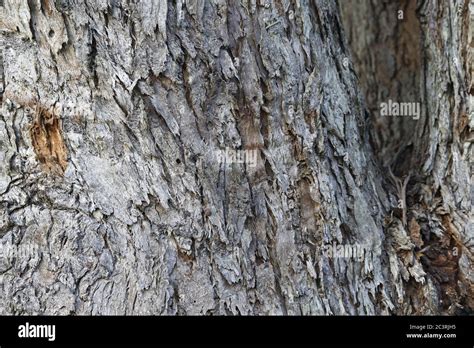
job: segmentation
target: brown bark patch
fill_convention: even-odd
[[[418,223],[415,218],[412,218],[409,223],[409,231],[412,242],[414,243],[416,247],[421,248],[424,244],[420,233],[421,229],[420,225]]]
[[[462,302],[461,296],[458,285],[459,277],[459,259],[462,252],[462,248],[460,242],[457,237],[458,234],[452,224],[448,215],[443,215],[442,220],[443,227],[446,229],[446,234],[440,238],[436,237],[427,243],[430,248],[426,248],[421,259],[424,266],[424,270],[428,272],[436,281],[440,287],[441,309],[451,311],[447,313],[455,314],[455,304]]]
[[[51,15],[53,11],[51,5],[50,0],[41,0],[41,7],[44,12],[48,15]]]
[[[62,175],[67,167],[67,151],[62,134],[61,126],[59,118],[55,115],[42,107],[37,107],[37,109],[34,122],[30,130],[30,134],[34,150],[38,160],[41,164],[42,169],[47,172],[59,175]]]

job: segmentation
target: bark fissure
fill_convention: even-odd
[[[444,6],[440,3],[406,1],[373,3],[361,0],[358,7],[341,6],[345,24],[367,105],[371,113],[371,134],[381,164],[387,166],[395,184],[400,202],[392,212],[400,217],[414,245],[415,259],[420,259],[423,270],[438,290],[440,311],[452,314],[472,311],[473,281],[464,275],[472,265],[472,246],[458,241],[457,236],[469,234],[468,230],[472,228],[472,208],[462,204],[469,196],[469,184],[472,173],[471,153],[461,150],[470,148],[470,143],[461,138],[458,131],[459,115],[465,112],[466,89],[472,82],[470,75],[465,75],[457,62],[472,63],[472,59],[464,54],[469,43],[464,32],[473,32],[464,17],[472,15],[468,1],[460,1]],[[421,106],[421,115],[419,119],[381,117],[382,103],[390,99],[400,102],[418,101]],[[422,307],[419,297],[424,290],[416,282],[408,281],[405,287],[410,294],[415,308]],[[375,18],[383,18],[386,30],[381,31],[380,21],[371,21]],[[359,36],[361,22],[365,24],[365,30],[368,35]],[[448,187],[456,187],[457,196],[448,194]],[[448,228],[446,221],[457,220],[456,227]],[[464,184],[453,183],[455,175],[458,181],[462,175]],[[452,162],[457,155],[458,163]],[[462,152],[463,160],[458,160]]]
[[[390,2],[361,1],[341,4],[331,1],[250,0],[234,1],[219,0],[78,2],[33,0],[27,2],[8,0],[0,9],[0,113],[0,247],[22,255],[17,258],[0,258],[0,314],[410,314],[455,313],[472,309],[472,247],[469,243],[471,222],[468,190],[472,169],[472,114],[465,99],[472,96],[471,63],[472,26],[468,26],[468,1],[421,3],[405,0]],[[379,103],[389,99],[422,103],[421,120],[377,117]],[[360,245],[364,253],[360,258],[330,255],[327,248]],[[224,152],[252,155],[256,162],[223,158]],[[390,184],[388,166],[402,181],[403,194]],[[406,21],[397,20],[397,9],[404,9]],[[41,106],[35,118],[31,116],[33,103]],[[403,179],[412,169],[414,174],[403,188]],[[398,209],[398,199],[404,196],[404,204]]]

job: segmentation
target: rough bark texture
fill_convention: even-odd
[[[378,158],[383,166],[393,165],[398,156],[402,162],[407,158],[406,153],[399,151],[410,144],[419,121],[411,118],[395,117],[382,118],[380,114],[380,103],[390,100],[401,102],[420,102],[420,84],[422,53],[420,24],[416,11],[416,1],[411,0],[395,1],[384,1],[356,0],[358,1],[341,2],[342,17],[354,58],[354,63],[365,97],[365,102],[372,120],[371,134]]]
[[[472,44],[473,3],[468,1],[427,1],[416,6],[401,2],[410,14],[407,35],[388,28],[389,41],[374,37],[385,22],[382,17],[367,18],[371,13],[385,13],[387,24],[396,21],[397,5],[367,1],[340,3],[353,53],[360,80],[354,74],[337,2],[329,0],[240,0],[106,1],[40,0],[0,0],[0,242],[3,249],[15,251],[0,259],[0,314],[373,314],[456,313],[473,310],[473,229],[471,200],[472,150]],[[384,89],[395,99],[421,98],[423,116],[413,127],[400,120],[383,120],[377,132],[376,99],[368,99],[366,109],[363,94]],[[399,196],[384,166],[396,163],[382,161],[378,151],[393,156],[412,139],[413,156],[404,156],[418,173],[409,183],[406,204],[407,226],[397,208]],[[366,252],[362,260],[326,257],[320,247],[331,243],[363,245]],[[223,149],[257,150],[257,165],[220,163],[215,156]],[[365,21],[374,21],[359,34],[356,27]],[[379,68],[395,60],[392,72]],[[375,59],[363,60],[364,51]]]
[[[355,63],[371,114],[372,122],[371,134],[380,163],[402,177],[410,176],[407,192],[408,233],[423,252],[420,258],[424,269],[434,281],[439,295],[440,311],[451,314],[469,312],[474,308],[474,278],[473,247],[474,227],[472,207],[473,139],[473,37],[474,1],[380,1],[360,0],[353,4],[341,3],[341,9],[351,45]],[[408,118],[381,118],[378,106],[389,99],[401,102],[420,102],[422,112],[419,121]]]

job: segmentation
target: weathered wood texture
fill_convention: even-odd
[[[361,85],[370,90],[372,80],[387,82],[359,57],[356,66],[370,73],[359,82],[353,69],[337,3],[329,0],[302,1],[278,0],[207,0],[143,1],[4,0],[0,2],[0,242],[3,250],[13,250],[14,257],[0,257],[0,314],[375,314],[452,313],[472,310],[472,220],[469,225],[472,160],[472,111],[466,103],[472,99],[472,2],[428,2],[419,6],[420,28],[416,75],[402,68],[394,80],[417,82],[422,90],[407,86],[422,99],[424,114],[413,130],[421,181],[409,184],[408,205],[409,228],[403,225],[395,209],[399,197],[374,149],[388,145],[386,132],[371,146],[375,116],[366,111]],[[331,243],[364,245],[366,252],[362,260],[326,257],[320,247]],[[257,166],[221,163],[215,156],[225,148],[257,151]],[[449,255],[453,243],[461,250],[459,258]],[[360,9],[356,1],[349,5],[355,15]],[[403,131],[393,131],[397,138],[406,140]],[[424,255],[418,252],[427,244],[432,246]],[[424,237],[417,245],[416,228]],[[396,129],[407,129],[405,124],[397,121]],[[370,35],[370,27],[359,35]]]
[[[345,23],[355,62],[373,122],[371,131],[380,163],[402,176],[411,175],[407,190],[408,232],[424,251],[420,257],[424,269],[434,279],[439,296],[440,311],[451,314],[471,311],[474,307],[474,226],[472,205],[473,145],[473,67],[474,1],[379,1],[359,0],[354,2],[341,2],[342,17]],[[408,118],[380,118],[379,105],[389,99],[400,102],[419,102],[421,106],[421,116],[419,120]]]
[[[420,102],[420,84],[422,53],[420,24],[416,12],[416,1],[411,0],[395,1],[385,1],[354,0],[340,2],[343,22],[352,51],[354,63],[365,97],[366,104],[372,121],[371,133],[377,155],[382,165],[388,166],[394,163],[398,154],[402,161],[407,157],[400,151],[412,142],[414,132],[418,124],[418,120],[402,117],[380,117],[380,104],[389,100],[397,102]]]

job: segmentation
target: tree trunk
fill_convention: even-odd
[[[424,269],[436,286],[440,305],[434,313],[454,314],[473,311],[474,305],[474,272],[473,248],[474,226],[472,204],[472,178],[474,158],[473,147],[473,69],[474,1],[381,1],[359,0],[355,4],[340,6],[353,50],[355,65],[360,77],[373,125],[371,131],[379,161],[382,165],[392,167],[394,172],[401,177],[411,176],[407,191],[408,233],[422,251],[420,258]],[[379,105],[389,99],[404,102],[420,101],[421,113],[419,120],[408,118],[380,118]],[[424,301],[422,296],[417,302]]]
[[[473,229],[471,201],[472,151],[472,30],[473,3],[467,0],[395,2],[314,0],[193,0],[143,1],[0,0],[0,314],[453,314],[473,310]],[[379,117],[378,103],[389,100],[421,102],[422,116],[417,120]],[[389,22],[385,39],[376,34]],[[399,7],[407,13],[398,21]],[[411,170],[406,189],[402,183]]]

